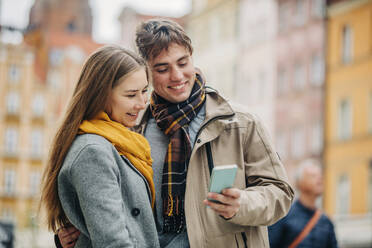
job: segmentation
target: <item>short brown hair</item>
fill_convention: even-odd
[[[191,39],[187,35],[183,28],[177,23],[171,20],[167,19],[151,19],[147,21],[142,23],[137,27],[136,36],[136,43],[138,50],[139,54],[146,60],[152,59],[159,55],[163,50],[168,48],[171,43],[177,43],[177,44],[185,47],[189,52],[191,56],[193,49],[191,43]]]

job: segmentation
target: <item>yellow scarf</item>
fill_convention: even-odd
[[[117,122],[111,120],[105,112],[101,112],[93,120],[84,120],[79,128],[79,134],[86,133],[96,134],[102,136],[112,143],[113,146],[118,150],[119,154],[124,155],[146,179],[150,187],[152,198],[151,206],[154,207],[155,197],[155,189],[153,179],[152,161],[151,156],[150,146],[147,140],[141,135],[128,129],[128,128]]]

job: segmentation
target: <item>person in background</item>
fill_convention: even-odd
[[[155,201],[155,194],[153,178],[152,163],[149,144],[143,136],[128,129],[134,126],[139,112],[145,108],[149,83],[149,71],[144,60],[133,53],[118,46],[105,46],[95,52],[89,57],[84,66],[65,115],[53,142],[49,160],[43,178],[41,203],[45,206],[49,228],[56,232],[58,228],[72,225],[79,230],[74,232],[79,235],[77,241],[66,246],[85,247],[159,247],[157,232],[153,216],[153,209]]]
[[[287,216],[282,219],[275,224],[269,227],[269,233],[270,247],[273,248],[313,247],[322,248],[338,248],[334,227],[330,219],[316,207],[316,202],[323,192],[323,184],[322,171],[320,166],[316,160],[306,160],[299,165],[296,174],[296,184],[299,194],[299,198],[294,203]]]
[[[6,221],[0,221],[0,248],[13,248],[14,246],[14,224]]]
[[[202,247],[269,247],[267,225],[271,225],[287,214],[293,199],[294,192],[288,182],[285,170],[262,124],[256,116],[248,112],[242,107],[228,101],[215,90],[206,87],[206,80],[200,71],[194,67],[192,56],[193,50],[190,39],[182,28],[175,22],[165,19],[150,19],[137,27],[136,42],[139,53],[149,64],[152,73],[153,89],[150,103],[135,130],[143,135],[149,140],[153,162],[156,197],[155,219],[157,224],[160,246],[169,248]],[[238,169],[234,187],[223,190],[222,194],[208,193],[211,167],[236,163]],[[70,236],[63,230],[57,234],[65,240]],[[219,204],[206,199],[217,200]]]

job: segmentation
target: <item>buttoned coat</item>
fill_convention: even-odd
[[[58,193],[65,213],[69,220],[81,233],[74,248],[87,247],[103,248],[144,247],[154,248],[159,247],[158,236],[151,206],[151,197],[149,187],[146,180],[132,164],[125,157],[120,155],[112,144],[101,136],[93,134],[84,134],[77,136],[70,148],[58,177]]]

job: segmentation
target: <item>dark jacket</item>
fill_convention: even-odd
[[[287,248],[295,239],[297,237],[314,214],[315,210],[309,209],[304,206],[297,200],[291,208],[287,216],[275,224],[269,227],[269,232],[270,248]],[[333,225],[329,218],[323,214],[320,218],[309,234],[305,238],[296,248],[338,248]]]

